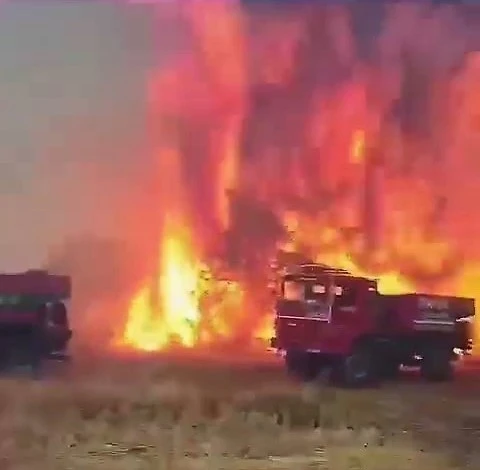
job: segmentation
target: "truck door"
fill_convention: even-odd
[[[282,297],[277,304],[277,337],[283,348],[317,349],[325,325],[330,322],[331,314],[331,307],[327,303],[328,298],[326,284],[317,279],[286,279],[283,284],[282,291]]]
[[[338,285],[335,286],[335,296],[332,309],[332,330],[334,330],[336,334],[344,338],[348,332],[352,332],[352,335],[358,328],[359,321],[362,321],[359,310],[360,303],[361,291],[356,283],[342,281],[344,282],[337,282]]]

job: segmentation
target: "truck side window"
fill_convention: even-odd
[[[341,295],[337,296],[335,301],[337,306],[342,307],[348,307],[355,306],[357,302],[356,296],[357,297],[355,288],[349,287],[344,287],[343,286]]]

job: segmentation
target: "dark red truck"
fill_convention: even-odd
[[[0,368],[4,370],[12,366],[21,365],[29,365],[35,373],[39,371],[44,359],[68,359],[67,348],[73,333],[70,328],[67,307],[67,303],[71,296],[71,279],[67,276],[53,275],[43,271],[32,271],[22,273],[12,274],[0,274]]]
[[[278,281],[275,326],[275,337],[271,339],[271,346],[283,353],[288,371],[305,380],[312,380],[325,371],[333,381],[349,386],[359,386],[394,377],[402,366],[419,366],[423,377],[433,381],[449,380],[453,374],[452,362],[461,354],[468,354],[472,349],[473,321],[475,306],[474,299],[422,294],[386,295],[378,293],[377,280],[354,276],[345,271],[318,264],[302,264],[283,274]]]

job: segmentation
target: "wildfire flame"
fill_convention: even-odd
[[[479,273],[480,253],[469,242],[480,234],[468,205],[478,195],[480,102],[477,83],[480,78],[479,53],[459,45],[463,36],[442,9],[425,11],[414,5],[389,5],[375,48],[376,61],[363,60],[359,51],[362,38],[355,37],[352,23],[361,14],[350,7],[299,7],[289,11],[242,7],[238,1],[174,1],[179,23],[189,28],[190,46],[153,72],[149,85],[151,119],[158,144],[158,239],[156,263],[144,276],[128,307],[128,316],[120,344],[152,352],[176,345],[187,347],[233,343],[253,347],[255,338],[268,338],[271,333],[271,298],[267,288],[270,260],[282,253],[301,253],[315,260],[379,279],[380,291],[394,293],[418,290],[479,297],[475,278]],[[458,49],[445,51],[445,37],[456,37]],[[449,7],[459,20],[460,12]]]

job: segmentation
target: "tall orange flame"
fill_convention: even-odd
[[[416,5],[390,6],[376,41],[376,60],[363,60],[359,51],[362,38],[355,37],[352,21],[360,14],[352,7],[305,6],[292,10],[240,7],[240,3],[210,0],[181,2],[181,22],[189,27],[189,46],[152,75],[150,101],[156,138],[160,145],[158,180],[159,241],[156,268],[146,274],[130,304],[121,343],[141,350],[159,350],[176,344],[187,347],[232,343],[251,347],[255,338],[271,335],[271,299],[267,287],[270,259],[280,251],[302,253],[309,258],[380,279],[380,289],[385,292],[427,291],[480,297],[476,277],[480,272],[480,227],[469,204],[478,194],[480,101],[478,97],[479,55],[465,48],[444,50],[445,36],[466,40],[442,12],[434,9],[428,19]],[[406,30],[418,35],[418,44],[403,34]],[[445,56],[458,67],[453,75]],[[424,61],[431,61],[430,68],[421,69]]]

